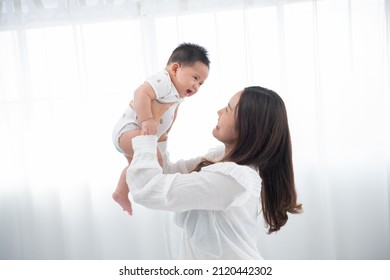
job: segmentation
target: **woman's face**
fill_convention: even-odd
[[[218,111],[218,122],[217,126],[213,130],[213,136],[218,140],[225,144],[226,147],[233,145],[236,141],[238,137],[237,132],[235,128],[236,117],[235,110],[241,96],[242,92],[241,91],[232,96],[226,107],[223,108]]]

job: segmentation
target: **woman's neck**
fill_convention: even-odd
[[[224,161],[229,160],[230,156],[230,154],[232,150],[233,147],[231,145],[225,144],[225,148],[224,155],[223,157]]]

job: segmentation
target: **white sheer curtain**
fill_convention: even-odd
[[[110,198],[126,160],[112,147],[111,136],[113,125],[132,96],[132,91],[149,74],[163,67],[170,53],[181,41],[197,42],[208,49],[212,63],[209,78],[199,93],[181,105],[178,119],[170,135],[170,151],[174,159],[190,157],[201,154],[218,143],[210,136],[217,119],[216,111],[226,104],[231,95],[246,86],[255,84],[275,89],[284,99],[287,106],[292,136],[297,190],[305,210],[303,214],[292,216],[287,225],[277,234],[259,236],[259,247],[265,259],[390,259],[390,155],[389,32],[390,4],[387,0],[257,1],[197,1],[193,0],[137,1],[24,1],[0,0],[0,259],[169,259],[166,230],[167,214],[134,205],[134,217],[127,217]]]

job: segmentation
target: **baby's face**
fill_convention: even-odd
[[[172,81],[178,91],[180,98],[188,97],[194,95],[198,91],[200,87],[208,77],[209,69],[206,65],[201,62],[196,62],[190,66],[184,66],[178,65],[173,79]]]

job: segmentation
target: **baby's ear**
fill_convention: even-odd
[[[180,64],[179,62],[175,62],[171,64],[170,67],[172,72],[175,73],[176,73],[179,68],[180,68]]]

